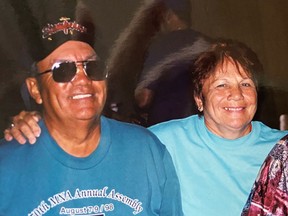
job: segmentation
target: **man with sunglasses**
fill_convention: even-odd
[[[0,140],[0,215],[93,215],[98,216],[141,215],[145,216],[152,215],[175,216],[182,215],[179,184],[170,155],[165,148],[154,135],[144,128],[108,119],[101,115],[105,103],[107,90],[106,81],[107,75],[101,64],[99,57],[92,47],[89,35],[89,28],[85,26],[83,22],[61,17],[58,21],[49,20],[43,29],[39,37],[34,38],[33,43],[38,42],[36,49],[29,50],[35,62],[31,74],[26,80],[27,87],[33,99],[43,107],[42,112],[43,120],[40,121],[41,133],[36,145],[21,145],[16,141],[9,142]]]

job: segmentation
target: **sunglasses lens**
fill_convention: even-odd
[[[74,62],[62,62],[62,63],[55,65],[56,66],[52,68],[53,73],[53,77],[54,81],[59,82],[68,82],[72,80],[75,75],[77,71],[77,70],[76,66]]]
[[[106,79],[106,71],[103,65],[100,61],[87,61],[86,64],[85,70],[87,75],[91,80],[98,81]]]
[[[61,62],[63,63],[58,63],[54,64],[52,70],[53,74],[53,78],[55,82],[70,82],[74,77],[77,71],[77,67],[75,62]],[[98,81],[106,79],[107,75],[106,76],[106,71],[103,65],[100,61],[86,61],[88,62],[83,62],[83,64],[85,71],[90,80]]]

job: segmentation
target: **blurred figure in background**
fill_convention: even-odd
[[[178,71],[178,73],[173,73],[174,77],[169,77],[168,72],[164,76],[162,71],[154,71],[157,75],[158,79],[150,83],[149,72],[169,55],[178,51],[185,46],[191,45],[196,41],[204,38],[208,38],[190,28],[190,16],[191,6],[188,0],[155,0],[143,4],[136,13],[129,25],[121,34],[116,42],[110,58],[108,62],[108,71],[111,76],[109,84],[110,90],[110,99],[108,95],[108,106],[117,104],[117,113],[110,112],[111,115],[118,116],[121,120],[128,121],[133,121],[144,126],[149,126],[154,118],[159,118],[156,122],[183,117],[193,113],[191,95],[187,65],[172,69]],[[144,81],[148,85],[140,88],[137,83]],[[171,109],[165,108],[168,103]],[[170,83],[173,79],[173,84]],[[138,88],[136,92],[133,91]]]
[[[160,36],[151,47],[147,60],[151,67],[144,65],[144,70],[135,89],[135,95],[136,103],[139,107],[139,112],[142,112],[146,118],[146,126],[150,126],[155,124],[173,119],[183,118],[191,115],[197,113],[192,94],[193,90],[191,84],[191,72],[189,69],[189,63],[196,55],[202,52],[209,47],[211,41],[202,36],[191,29],[185,29],[171,32]]]

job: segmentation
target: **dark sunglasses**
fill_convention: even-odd
[[[52,68],[43,72],[37,74],[37,76],[40,76],[47,73],[52,72],[52,75],[55,82],[69,82],[73,80],[77,72],[77,64],[82,64],[84,71],[86,75],[90,80],[99,81],[103,80],[107,78],[107,74],[105,69],[101,63],[100,61],[92,60],[88,61],[84,61],[68,62],[57,62],[53,64]]]

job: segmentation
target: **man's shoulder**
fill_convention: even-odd
[[[123,122],[105,117],[104,116],[102,123],[110,125],[109,126],[111,131],[111,136],[115,136],[128,137],[131,139],[133,138],[140,139],[145,137],[146,138],[152,137],[154,140],[155,136],[150,130],[139,125],[125,122]]]
[[[108,124],[113,127],[121,129],[130,130],[128,131],[133,130],[141,132],[146,132],[148,131],[145,127],[135,124],[127,122],[123,122],[118,120],[113,119],[103,116],[102,119],[102,123],[107,124]]]
[[[9,141],[5,141],[7,140],[3,139],[1,140],[0,141],[0,166],[2,166],[5,164],[9,165],[11,162],[16,161],[15,159],[17,158],[17,161],[21,161],[19,160],[23,155],[27,155],[25,153],[30,146],[31,148],[30,144],[28,144],[22,145],[15,140]]]
[[[141,126],[136,125],[130,123],[120,122],[116,120],[106,118],[105,123],[109,124],[110,132],[110,138],[112,145],[117,146],[117,148],[126,149],[126,151],[137,152],[142,152],[141,155],[150,154],[158,154],[162,155],[166,152],[166,147],[160,141],[157,136],[147,129]]]
[[[0,142],[0,154],[1,156],[1,152],[5,152],[14,150],[22,146],[21,145],[21,144],[14,139],[11,141],[6,141],[5,139],[1,139]]]

